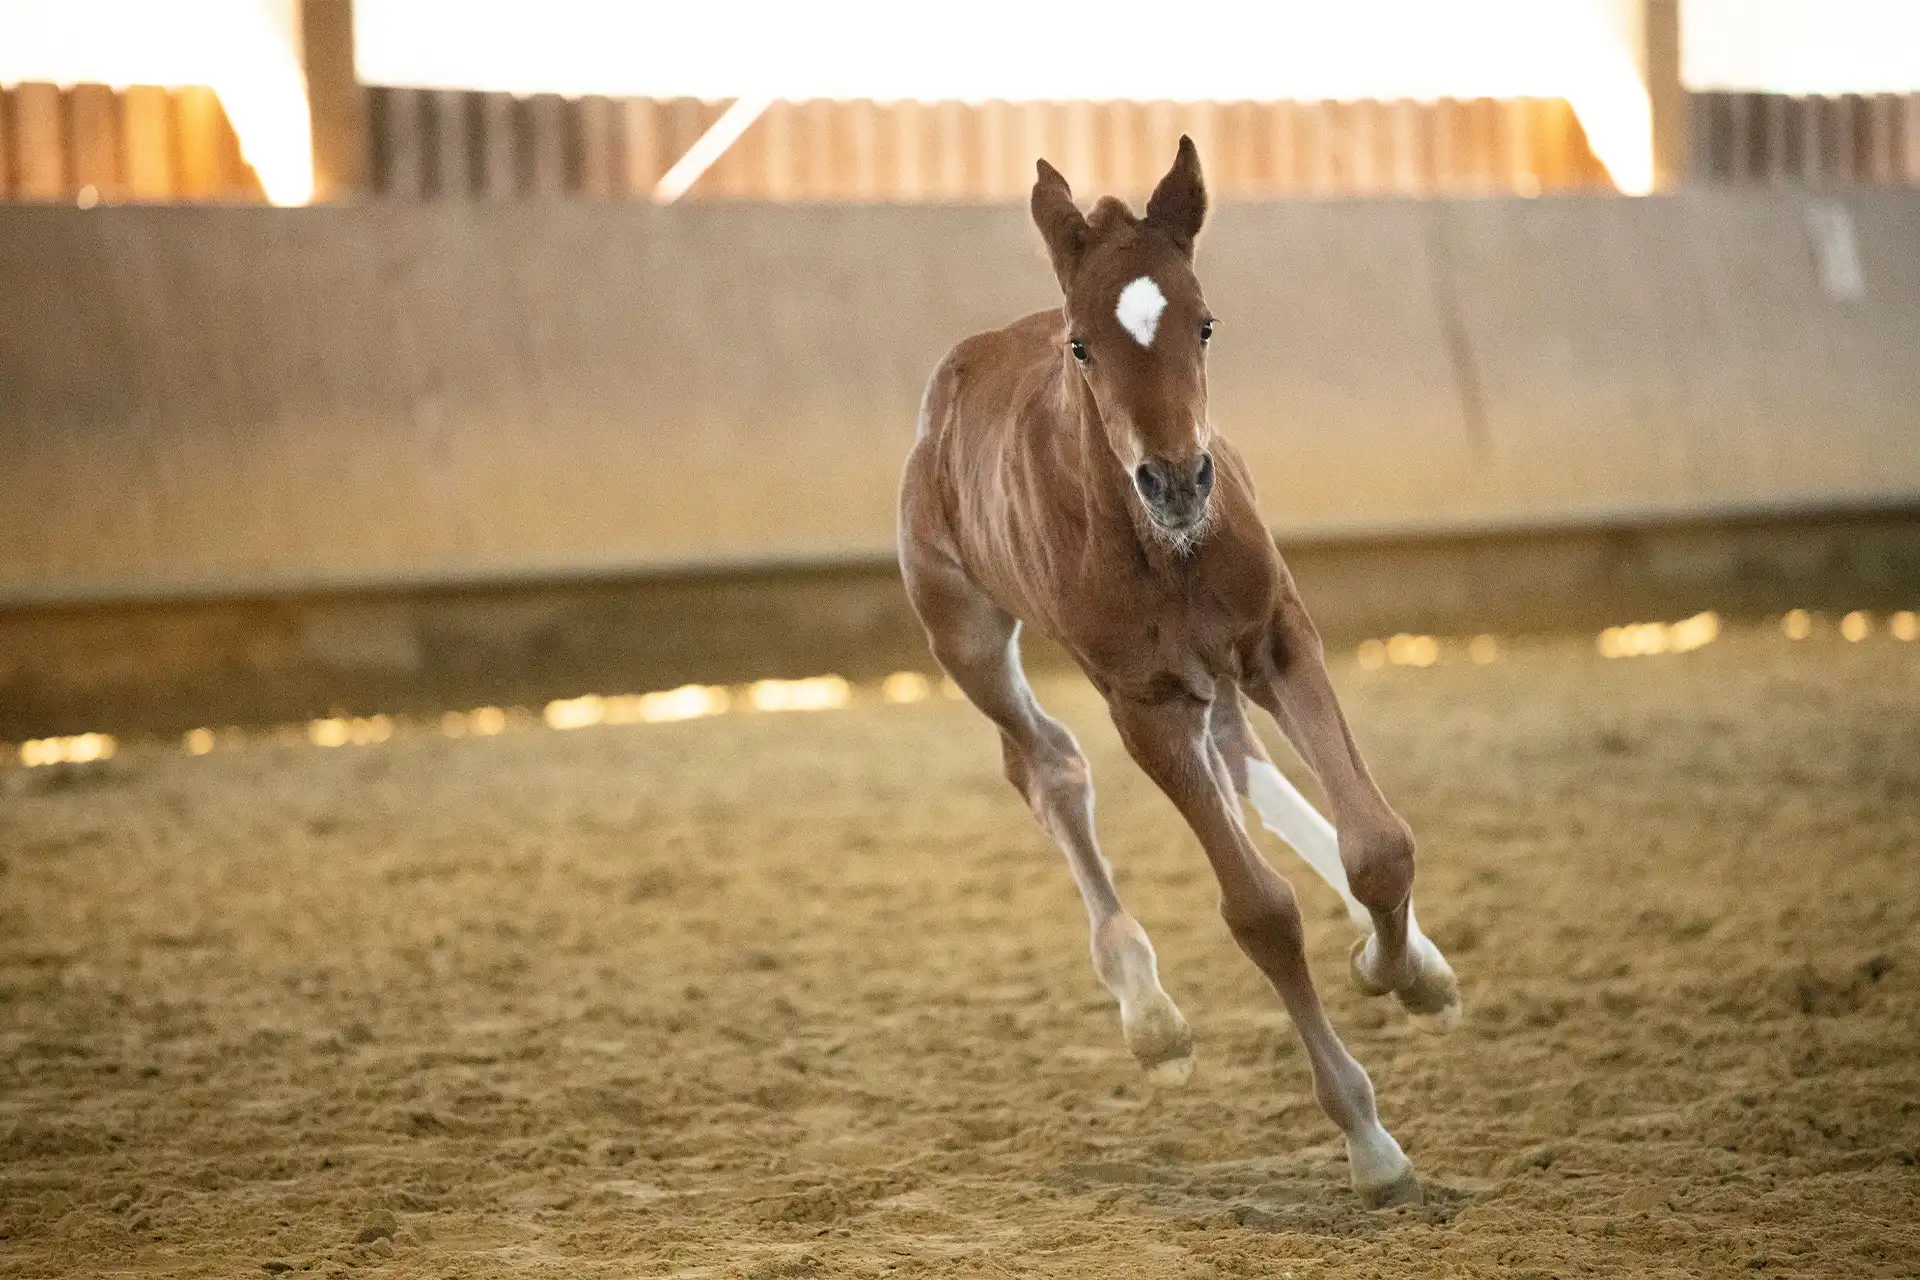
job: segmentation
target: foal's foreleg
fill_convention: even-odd
[[[1000,729],[1005,774],[1029,805],[1039,823],[1066,856],[1089,918],[1092,959],[1097,974],[1119,1003],[1124,1037],[1133,1056],[1157,1083],[1183,1084],[1193,1071],[1193,1041],[1187,1023],[1160,983],[1155,952],[1145,931],[1122,906],[1093,829],[1093,790],[1089,766],[1071,732],[1037,705],[1018,659],[1018,625],[949,568],[917,566],[908,583],[937,658],[970,700]]]
[[[1416,1201],[1423,1195],[1409,1160],[1378,1120],[1371,1081],[1334,1032],[1319,1001],[1305,959],[1302,919],[1290,885],[1257,853],[1240,819],[1232,768],[1209,734],[1207,704],[1187,699],[1151,703],[1116,700],[1112,707],[1115,722],[1132,756],[1169,797],[1198,836],[1221,887],[1221,912],[1239,946],[1257,965],[1282,998],[1307,1053],[1317,1101],[1346,1137],[1353,1186],[1368,1202],[1377,1205]]]
[[[1355,943],[1351,964],[1353,982],[1368,995],[1393,994],[1430,1029],[1448,1030],[1460,1020],[1461,1004],[1457,980],[1441,952],[1420,930],[1413,914],[1414,843],[1410,830],[1386,802],[1365,765],[1332,688],[1318,637],[1298,604],[1282,609],[1275,628],[1275,673],[1270,685],[1249,690],[1264,704],[1321,783],[1334,814],[1331,825],[1269,764],[1265,772],[1250,769],[1251,797],[1267,826],[1283,837],[1341,893],[1353,915],[1362,907],[1373,934]]]

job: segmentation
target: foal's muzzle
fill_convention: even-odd
[[[1133,482],[1150,516],[1159,525],[1173,531],[1185,530],[1199,523],[1205,514],[1214,479],[1214,467],[1210,453],[1203,452],[1190,459],[1174,462],[1152,457],[1135,468]]]

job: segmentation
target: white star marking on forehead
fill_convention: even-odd
[[[1116,316],[1120,323],[1141,346],[1148,347],[1152,344],[1162,312],[1167,304],[1163,293],[1150,277],[1142,276],[1128,283],[1118,295]]]

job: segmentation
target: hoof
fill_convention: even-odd
[[[1347,1144],[1352,1184],[1356,1193],[1371,1209],[1424,1203],[1424,1191],[1415,1174],[1413,1166],[1395,1140],[1376,1122],[1349,1135]]]
[[[1432,1034],[1444,1034],[1458,1028],[1463,1018],[1462,1001],[1456,977],[1440,952],[1425,937],[1417,937],[1415,943],[1422,963],[1418,974],[1410,984],[1396,990],[1376,981],[1367,974],[1363,964],[1363,957],[1370,938],[1357,939],[1350,953],[1350,977],[1355,987],[1367,996],[1374,997],[1392,993],[1408,1012],[1417,1028]]]
[[[1192,1075],[1194,1064],[1193,1038],[1187,1023],[1169,997],[1156,988],[1135,1002],[1122,1007],[1123,1032],[1130,1051],[1154,1084],[1176,1086],[1185,1084]]]
[[[1366,972],[1361,963],[1368,944],[1374,935],[1369,934],[1356,939],[1350,951],[1349,975],[1353,986],[1364,995],[1370,997],[1379,997],[1389,993],[1390,988],[1374,981]]]
[[[1366,1188],[1355,1183],[1355,1190],[1368,1209],[1386,1209],[1404,1205],[1418,1206],[1425,1202],[1425,1190],[1410,1166],[1400,1176],[1386,1183]]]

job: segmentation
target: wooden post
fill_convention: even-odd
[[[14,139],[12,91],[0,86],[0,200],[10,197],[13,191]]]
[[[1652,112],[1653,177],[1655,189],[1668,189],[1683,182],[1687,169],[1688,96],[1681,78],[1680,0],[1645,0],[1641,69]]]
[[[371,178],[369,117],[365,91],[359,83],[355,66],[352,0],[300,0],[301,50],[310,110],[316,201],[351,200],[368,193]]]

